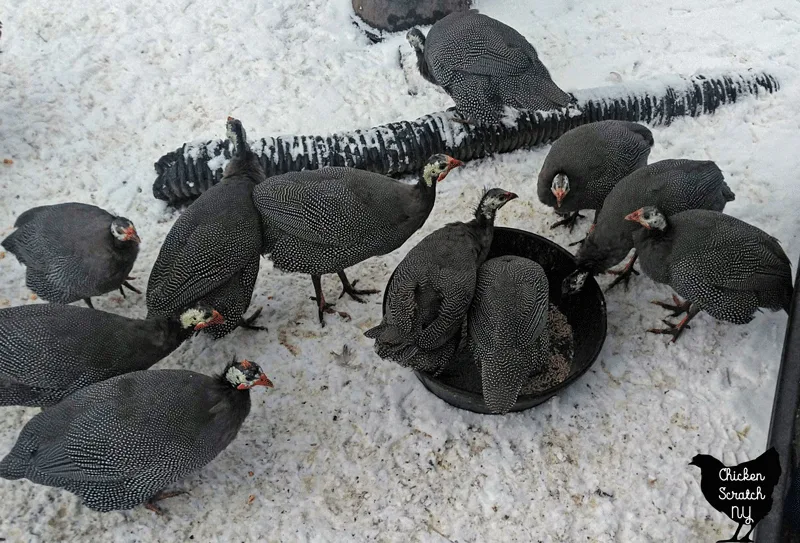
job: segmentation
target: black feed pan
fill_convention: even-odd
[[[598,357],[606,336],[606,305],[601,289],[593,278],[587,278],[581,293],[567,297],[561,297],[561,281],[576,269],[576,261],[568,251],[550,240],[530,232],[497,226],[488,258],[509,255],[526,257],[540,264],[548,277],[550,288],[550,300],[566,317],[573,330],[575,352],[569,377],[560,384],[537,394],[520,396],[510,412],[522,411],[543,403],[568,386],[586,372]],[[446,379],[415,371],[417,377],[429,391],[453,406],[478,413],[491,414],[480,394],[451,386]],[[387,282],[383,303],[385,312],[386,293],[394,275]]]

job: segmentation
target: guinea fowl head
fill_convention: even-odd
[[[653,206],[645,206],[625,216],[625,220],[636,222],[643,226],[646,230],[657,230],[662,232],[666,230],[668,225],[665,215],[657,208]]]
[[[556,206],[557,208],[561,206],[563,200],[569,192],[570,190],[568,177],[562,173],[558,173],[554,178],[551,185],[551,192],[557,199]]]
[[[140,244],[140,239],[132,222],[126,218],[122,217],[117,217],[113,219],[110,229],[115,239],[121,242],[132,242],[136,244]]]
[[[420,54],[424,52],[425,41],[425,37],[419,29],[415,27],[408,31],[406,38],[409,43],[416,52]]]
[[[561,286],[562,295],[568,296],[576,294],[582,290],[586,281],[592,274],[590,270],[584,269],[579,267],[564,279]]]
[[[253,387],[258,386],[264,386],[269,388],[273,388],[273,384],[256,363],[245,360],[237,361],[235,359],[227,365],[222,375],[224,381],[237,390],[248,390]]]
[[[251,150],[246,137],[246,133],[242,124],[239,120],[229,116],[226,123],[226,130],[227,136],[234,148],[234,158],[226,165],[224,176],[248,174],[253,177],[256,182],[260,182],[265,176],[258,155]]]
[[[179,315],[179,319],[181,327],[186,330],[190,329],[196,332],[198,332],[206,327],[224,323],[224,318],[220,313],[205,303],[199,303],[194,306],[186,309]]]
[[[497,210],[504,206],[508,202],[518,197],[518,195],[501,188],[492,188],[485,192],[479,204],[475,214],[476,218],[479,222],[489,221],[493,221]]]
[[[437,154],[429,158],[423,169],[422,180],[422,184],[428,188],[435,186],[436,183],[442,181],[452,169],[464,165],[461,161],[444,154]]]

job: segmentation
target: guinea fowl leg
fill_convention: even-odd
[[[164,491],[160,492],[153,497],[148,500],[145,504],[145,508],[159,515],[163,515],[163,512],[159,506],[155,502],[174,497],[180,495],[184,494],[188,494],[188,492],[183,490],[177,490],[168,492]]]
[[[83,300],[89,308],[90,308],[94,309],[93,302],[92,304],[91,298],[87,298],[89,297],[83,299]]]
[[[551,225],[549,229],[554,229],[560,226],[565,226],[569,227],[569,232],[572,232],[577,222],[577,218],[585,218],[585,216],[580,214],[579,211],[577,211],[570,213],[556,213],[561,216],[565,216],[565,218]]]
[[[251,324],[259,317],[262,312],[263,308],[259,307],[252,315],[246,318],[243,317],[240,321],[238,326],[250,330],[266,331],[269,329],[267,327],[259,326]]]
[[[360,303],[365,303],[365,301],[358,296],[360,295],[379,294],[381,290],[371,289],[358,290],[354,288],[359,279],[357,279],[350,283],[343,269],[342,271],[336,272],[342,283],[343,289],[339,297],[341,299],[347,293],[351,298]]]
[[[634,253],[634,255],[626,266],[621,270],[608,270],[608,274],[613,274],[618,276],[609,286],[605,292],[608,292],[620,283],[623,282],[626,290],[627,290],[631,276],[632,275],[640,275],[633,267],[638,257],[638,253]]]
[[[672,297],[674,305],[668,303],[655,300],[650,303],[657,305],[668,310],[672,312],[670,316],[673,317],[677,317],[683,314],[688,312],[691,306],[691,303],[687,301],[681,301],[674,293]]]
[[[142,294],[142,292],[135,287],[131,285],[128,281],[123,281],[121,288],[120,286],[120,291],[122,291],[122,286],[123,286],[134,292],[138,294]],[[123,295],[124,297],[124,292]]]
[[[690,303],[690,306],[686,312],[686,316],[676,325],[665,319],[662,321],[669,327],[664,329],[649,329],[648,332],[658,334],[673,335],[671,342],[675,343],[685,328],[689,328],[688,323],[700,312],[700,308],[695,305]]]
[[[326,326],[325,325],[323,313],[330,313],[328,314],[336,313],[347,320],[351,320],[351,316],[348,313],[336,311],[332,308],[335,304],[326,303],[321,288],[321,276],[317,275],[313,275],[311,276],[316,296],[310,299],[314,300],[318,302],[319,320],[322,327]]]

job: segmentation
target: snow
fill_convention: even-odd
[[[648,300],[669,298],[670,290],[639,276],[628,290],[608,294],[609,335],[595,367],[557,398],[522,414],[494,417],[459,411],[432,397],[408,371],[378,358],[362,333],[381,319],[380,295],[362,305],[343,297],[336,307],[353,315],[349,323],[332,314],[325,329],[318,327],[309,278],[268,269],[265,262],[252,300],[269,332],[238,330],[217,343],[201,336],[156,366],[217,373],[233,354],[259,362],[276,389],[253,391],[253,409],[235,442],[211,464],[179,484],[191,492],[163,503],[168,516],[160,519],[143,509],[101,515],[84,508],[73,495],[22,481],[1,481],[0,537],[9,541],[148,540],[391,541],[711,541],[731,533],[734,525],[705,502],[699,489],[699,470],[686,464],[698,452],[713,454],[729,464],[753,458],[764,451],[786,319],[785,314],[761,314],[748,326],[734,326],[700,315],[677,346],[645,332],[665,315]],[[228,114],[241,119],[251,139],[286,134],[328,134],[420,117],[452,106],[449,97],[422,80],[411,97],[397,51],[408,47],[401,32],[374,46],[351,22],[350,0],[272,1],[241,0],[222,9],[212,0],[141,3],[129,0],[61,3],[13,0],[3,14],[0,44],[0,154],[14,163],[0,166],[0,237],[11,231],[15,217],[33,205],[70,201],[90,202],[133,219],[144,243],[133,273],[141,289],[176,214],[151,196],[155,160],[186,142],[223,138]],[[779,93],[726,106],[713,115],[653,128],[656,143],[650,158],[715,159],[737,197],[725,211],[776,235],[794,263],[799,255],[796,174],[800,167],[800,91],[797,84],[800,5],[779,0],[719,0],[655,3],[642,0],[608,0],[604,2],[478,0],[476,8],[515,27],[532,41],[557,82],[568,91],[696,73],[783,69]],[[540,232],[564,245],[579,238],[590,223],[585,219],[573,234],[548,230],[555,217],[535,197],[535,180],[548,148],[472,161],[440,183],[436,207],[426,225],[399,251],[355,266],[347,272],[365,286],[382,288],[401,257],[424,236],[449,221],[468,219],[483,185],[500,185],[522,196],[501,210],[499,224]],[[0,261],[0,306],[32,303],[21,266],[9,254]],[[0,454],[5,454],[35,409],[5,408],[0,413]],[[97,308],[135,317],[146,315],[143,296],[113,294],[95,299]],[[325,277],[323,287],[331,300],[340,293],[336,277]]]

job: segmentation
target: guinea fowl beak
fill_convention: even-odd
[[[463,162],[451,157],[448,157],[446,168],[437,178],[437,182],[443,181],[449,172],[456,167],[463,166]]]
[[[212,310],[212,317],[209,321],[198,323],[193,330],[197,331],[201,330],[209,326],[216,325],[224,323],[224,318],[217,310]]]
[[[641,208],[625,216],[624,219],[629,221],[636,222],[640,224],[647,229],[650,229],[650,226],[644,221],[642,217],[643,213],[643,209]]]
[[[123,238],[127,241],[133,241],[138,244],[140,243],[140,239],[134,227],[132,226],[125,229],[124,228],[125,238]]]
[[[509,201],[518,198],[518,195],[514,193],[510,192],[506,192],[505,194],[507,201]]]
[[[553,189],[552,191],[557,200],[556,205],[557,208],[560,208],[561,205],[563,200],[566,195],[566,192],[562,189]]]
[[[264,386],[268,388],[274,388],[274,386],[270,379],[263,373],[262,372],[258,380],[253,383],[252,386]]]

